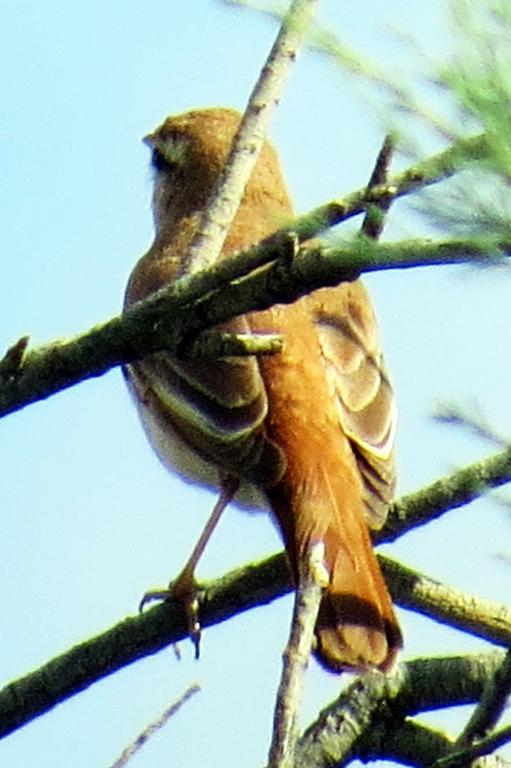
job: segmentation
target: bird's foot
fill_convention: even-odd
[[[200,655],[201,627],[199,617],[199,588],[193,572],[185,568],[174,581],[169,584],[168,588],[159,590],[151,590],[145,593],[139,605],[139,613],[151,602],[160,601],[177,600],[182,606],[187,618],[189,636],[194,646],[196,660]]]

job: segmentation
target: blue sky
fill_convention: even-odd
[[[0,222],[3,244],[1,348],[28,332],[36,343],[71,335],[119,312],[128,272],[152,240],[148,154],[140,139],[168,114],[210,104],[242,108],[276,32],[273,21],[208,0],[138,3],[43,3],[4,0],[2,7],[3,44],[0,51],[2,77]],[[164,470],[147,446],[118,369],[4,419],[0,436],[3,479],[0,490],[0,600],[3,618],[0,639],[0,681],[11,680],[135,611],[140,595],[151,586],[165,584],[184,562],[212,505],[212,496],[177,480]],[[282,600],[205,632],[202,661],[195,663],[190,645],[184,643],[179,664],[170,649],[99,683],[0,743],[0,765],[14,768],[34,764],[46,768],[108,766],[139,731],[196,679],[204,689],[137,758],[132,765],[262,765],[266,757],[274,698],[291,608],[291,600]],[[503,434],[511,434],[508,402],[510,321],[508,275],[447,268],[376,274],[367,280],[375,301],[401,413],[399,440],[400,491],[410,491],[491,450],[463,434],[433,424],[429,416],[438,401],[450,400],[481,409]],[[294,70],[271,129],[299,212],[365,184],[383,136],[380,115],[351,81],[326,60],[307,53]],[[511,585],[510,569],[498,559],[510,538],[507,512],[490,501],[480,501],[408,536],[391,549],[393,555],[439,579],[493,599],[505,600]],[[354,48],[417,83],[419,98],[424,84],[423,62],[398,41],[391,27],[414,33],[421,49],[439,59],[451,49],[446,0],[422,4],[393,0],[355,4],[324,0],[320,15]],[[246,515],[232,509],[224,517],[199,570],[207,578],[280,549],[277,535],[265,515]],[[484,644],[403,612],[405,656],[486,648]],[[335,695],[341,681],[311,664],[302,720],[304,724]],[[393,210],[387,236],[396,238],[426,232],[426,225],[401,202]]]

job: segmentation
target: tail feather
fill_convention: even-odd
[[[362,494],[356,482],[349,482],[350,477],[335,478],[323,466],[309,465],[306,480],[298,484],[286,473],[278,485],[268,491],[270,502],[282,530],[296,580],[298,579],[299,565],[310,545],[322,540],[325,550],[325,564],[330,580],[321,603],[316,626],[316,654],[324,665],[333,670],[371,668],[390,669],[402,642],[391,599],[375,556],[364,519]]]
[[[355,562],[353,567],[353,549],[349,559],[344,554],[345,545],[341,540],[337,531],[326,537],[325,546],[326,567],[330,575],[330,582],[322,600],[316,626],[317,646],[317,655],[327,666],[334,669],[375,667],[385,670],[392,666],[402,642],[391,599],[381,573],[366,529],[362,529],[360,540],[355,552]]]

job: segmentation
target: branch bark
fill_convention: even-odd
[[[322,588],[328,585],[328,577],[324,565],[324,545],[318,543],[309,549],[306,564],[300,576],[300,581],[296,592],[289,638],[283,656],[283,669],[275,703],[272,739],[269,752],[269,768],[294,768],[294,754],[298,733],[298,724],[306,673],[313,643],[315,626],[321,598]]]
[[[499,651],[486,654],[415,660],[403,663],[393,675],[389,676],[376,672],[371,672],[358,679],[330,705],[322,711],[319,717],[304,733],[298,744],[295,765],[310,768],[329,768],[334,764],[337,768],[358,757],[364,761],[372,759],[391,759],[420,767],[429,765],[452,748],[453,742],[443,735],[417,725],[410,729],[404,719],[411,715],[445,706],[455,706],[473,703],[479,699],[486,683],[502,662],[503,653]]]
[[[507,483],[511,478],[511,447],[477,462],[472,463],[448,476],[441,478],[420,491],[405,496],[391,505],[385,526],[374,535],[375,542],[381,543],[393,541],[407,531],[425,524],[451,510],[469,503],[488,491]]]
[[[494,251],[497,244],[490,239],[485,243],[457,240],[437,244],[423,241],[408,241],[397,244],[376,244],[368,238],[360,238],[348,246],[324,249],[318,247],[302,251],[298,259],[288,262],[290,238],[302,242],[335,225],[374,206],[386,207],[391,200],[447,178],[470,162],[484,158],[488,146],[484,134],[457,143],[448,149],[391,177],[386,184],[363,188],[341,199],[320,207],[292,222],[259,245],[205,271],[182,279],[135,306],[123,316],[118,316],[69,340],[59,340],[35,349],[27,348],[27,338],[14,345],[0,364],[0,417],[87,379],[102,375],[114,366],[131,362],[153,352],[164,350],[179,354],[194,348],[189,340],[205,329],[246,311],[264,308],[278,302],[289,302],[316,288],[352,279],[365,271],[446,263],[462,263],[484,258],[490,244]],[[16,367],[12,366],[12,348],[16,350]],[[241,280],[264,264],[269,266]],[[510,245],[501,243],[504,250]]]
[[[197,272],[213,264],[217,259],[244,192],[245,187],[255,166],[264,142],[267,128],[272,114],[277,105],[288,74],[319,4],[319,0],[293,0],[281,23],[278,35],[252,92],[228,157],[203,216],[196,236],[188,254],[187,271]]]
[[[128,618],[103,633],[76,646],[32,673],[6,686],[0,693],[0,736],[6,735],[98,680],[143,657],[154,653],[187,637],[188,630],[187,619],[180,602],[170,601],[155,607],[143,615]],[[380,556],[380,561],[386,573],[392,595],[397,602],[463,629],[473,631],[477,624],[477,635],[495,643],[511,644],[511,617],[507,609],[456,591],[453,607],[446,603],[448,588],[421,574],[416,574]],[[261,563],[243,567],[214,582],[202,585],[202,598],[200,602],[201,623],[205,627],[218,623],[251,608],[265,604],[291,591],[292,583],[284,553],[270,558]],[[431,518],[447,512],[449,498],[454,506],[459,506],[461,498],[472,499],[486,491],[493,484],[504,482],[501,458],[509,462],[508,451],[489,460],[472,465],[395,504],[389,526],[391,537],[397,539],[399,524],[403,533],[426,522],[425,509]],[[441,511],[431,508],[430,497],[437,498]],[[374,539],[387,540],[390,532],[385,530]],[[480,482],[482,464],[486,465],[485,482]],[[471,470],[478,480],[470,481]],[[411,520],[404,513],[410,510]],[[489,468],[493,468],[495,472],[492,477]]]
[[[179,282],[139,303],[125,313],[68,341],[57,341],[46,346],[26,351],[16,370],[0,378],[0,417],[89,378],[100,376],[113,367],[130,362],[157,351],[166,350],[179,356],[187,353],[187,346],[198,333],[245,312],[264,309],[276,303],[288,303],[317,288],[355,279],[362,273],[380,270],[446,264],[489,262],[488,249],[506,251],[511,249],[511,242],[476,244],[467,240],[455,240],[439,243],[415,240],[389,244],[377,244],[366,238],[358,238],[350,245],[326,248],[318,246],[301,250],[294,261],[278,260],[240,280],[236,280],[192,303],[188,303],[186,291]],[[192,343],[190,354],[194,354]]]

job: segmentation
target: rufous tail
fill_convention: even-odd
[[[296,580],[309,546],[321,540],[325,548],[325,565],[329,575],[329,584],[322,599],[316,626],[316,653],[321,663],[333,670],[375,668],[386,670],[390,669],[402,644],[401,634],[394,612],[392,602],[374,553],[364,518],[361,488],[357,477],[339,475],[339,469],[334,477],[323,464],[314,462],[306,468],[301,477],[297,477],[291,464],[281,481],[267,492],[270,503],[283,534],[287,551]]]

